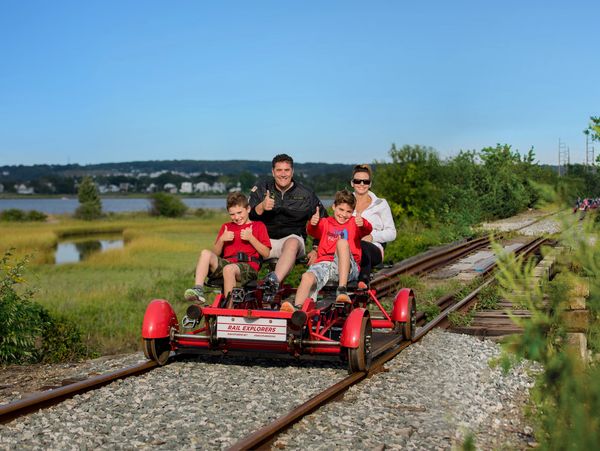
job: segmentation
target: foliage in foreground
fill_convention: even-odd
[[[91,355],[83,344],[80,330],[72,323],[62,317],[52,317],[44,307],[32,301],[33,292],[25,288],[19,289],[25,282],[22,275],[26,264],[26,260],[22,260],[15,263],[11,262],[11,251],[6,251],[0,262],[0,364],[11,363],[55,362],[75,359]]]
[[[593,246],[589,241],[593,225],[592,221],[588,221],[583,234],[573,226],[563,238],[563,244],[572,250],[561,263],[559,276],[546,285],[532,287],[532,265],[523,265],[521,261],[506,256],[500,264],[501,274],[500,281],[505,297],[516,302],[524,303],[533,315],[531,320],[523,323],[524,333],[508,343],[502,362],[506,369],[517,359],[524,358],[540,362],[544,369],[538,376],[532,393],[534,416],[536,423],[536,437],[542,449],[555,450],[582,450],[597,449],[600,439],[600,363],[596,356],[587,367],[579,361],[574,351],[567,347],[567,331],[563,313],[575,286],[586,280],[590,285],[590,295],[586,302],[590,315],[589,348],[597,354],[600,349],[599,331],[600,293],[600,281],[597,276],[600,272],[600,245],[597,240]],[[526,293],[518,298],[514,293]]]

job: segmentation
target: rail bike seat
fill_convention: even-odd
[[[331,293],[331,292],[335,293],[338,287],[338,282],[336,281],[328,281],[321,291],[324,293]],[[358,290],[358,281],[354,280],[356,281],[349,281],[346,286],[348,292],[353,292]]]
[[[209,278],[205,281],[205,286],[218,289],[223,289],[224,282],[222,277],[214,278]],[[239,282],[236,283],[236,287],[240,287],[247,291],[254,290],[257,288],[257,280],[251,280],[242,286],[240,286]]]
[[[275,257],[276,258],[265,259],[262,264],[266,266],[267,267],[269,271],[274,271],[279,258]],[[301,256],[303,257],[296,258],[294,265],[305,264],[307,263],[306,256]]]

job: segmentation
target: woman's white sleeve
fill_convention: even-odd
[[[385,243],[392,241],[396,239],[396,229],[390,207],[386,200],[382,199],[382,203],[378,209],[378,213],[382,220],[383,224],[383,230],[373,230],[371,234],[374,242]]]

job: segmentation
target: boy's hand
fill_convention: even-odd
[[[246,240],[247,241],[251,239],[253,235],[252,230],[252,226],[250,226],[245,228],[240,231],[240,236],[242,240]]]
[[[320,218],[319,209],[319,207],[317,207],[315,212],[311,218],[310,222],[312,226],[316,226],[319,222]]]
[[[364,222],[362,217],[360,213],[357,213],[357,214],[355,218],[355,222],[358,227],[362,227],[364,224]]]
[[[270,190],[267,190],[263,202],[263,208],[265,211],[269,211],[273,209],[275,205],[275,202],[274,195],[272,196],[269,191]]]
[[[223,234],[221,236],[221,240],[225,242],[233,241],[234,239],[234,232],[227,229],[227,226],[225,226]]]

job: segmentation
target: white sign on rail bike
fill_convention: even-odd
[[[255,340],[270,341],[286,341],[287,331],[287,320],[279,318],[254,318],[223,316],[217,316],[217,338],[225,338]]]

